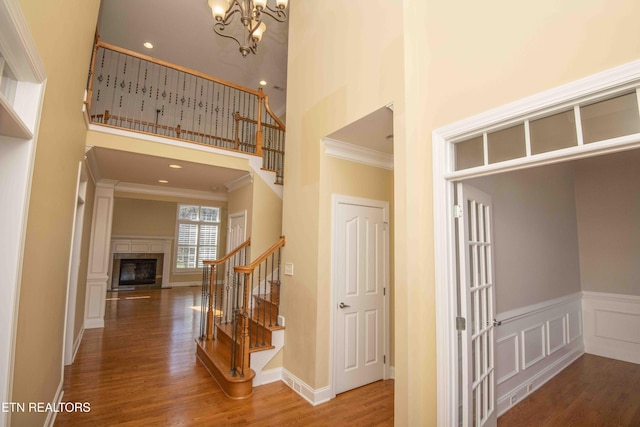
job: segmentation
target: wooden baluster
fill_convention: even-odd
[[[104,117],[104,124],[108,124],[108,123],[110,119],[110,114],[109,110],[105,110]]]
[[[179,123],[176,127],[176,137],[179,138],[180,138],[181,132],[181,127]]]

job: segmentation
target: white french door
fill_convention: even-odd
[[[335,394],[340,393],[384,378],[385,373],[388,320],[386,305],[386,290],[388,279],[388,245],[387,212],[388,207],[377,205],[372,201],[359,203],[337,201],[334,205],[335,213],[334,268],[335,294],[334,363]]]
[[[492,224],[492,210],[491,197],[474,188],[462,183],[457,183],[457,203],[462,212],[457,221],[459,255],[460,317],[464,319],[459,326],[462,331],[461,349],[462,401],[462,426],[497,426],[495,383],[494,348],[494,337],[495,295]]]

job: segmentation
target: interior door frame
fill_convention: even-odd
[[[336,264],[338,234],[337,236],[338,205],[343,204],[357,205],[380,208],[383,209],[385,221],[389,223],[389,202],[355,197],[343,195],[332,194],[332,231],[331,254],[331,299],[330,334],[330,346],[329,350],[330,358],[329,366],[330,372],[330,399],[336,398],[336,392],[335,388],[336,380],[336,353],[337,349],[336,338],[336,317],[338,313],[337,287],[338,283]],[[389,291],[385,295],[383,307],[384,307],[383,331],[384,333],[384,349],[385,355],[390,356],[390,307],[389,303],[390,297],[389,290],[390,280],[390,253],[389,230],[387,230],[385,268],[386,274],[384,287]],[[387,357],[384,363],[384,368],[383,379],[390,379],[390,357]]]
[[[459,425],[458,411],[457,333],[455,325],[457,299],[456,290],[456,261],[454,196],[456,182],[467,179],[584,158],[598,156],[621,151],[640,148],[640,133],[518,159],[461,171],[454,172],[454,149],[451,141],[503,124],[516,121],[521,117],[573,103],[580,99],[619,92],[634,87],[640,87],[640,60],[625,64],[477,115],[435,130],[432,134],[432,155],[434,219],[434,240],[437,382],[437,413],[438,425],[444,427]]]

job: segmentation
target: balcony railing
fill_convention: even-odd
[[[276,172],[276,183],[283,183],[285,126],[271,111],[268,104],[268,97],[261,89],[252,90],[176,65],[143,55],[97,40],[93,52],[88,83],[87,109],[92,123],[109,126],[252,154],[263,158],[262,168]]]

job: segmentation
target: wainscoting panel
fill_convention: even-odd
[[[640,364],[640,297],[636,296],[604,293],[588,292],[584,291],[583,296],[584,324],[584,334],[585,352],[592,354]]]
[[[538,388],[584,353],[584,347],[582,335],[582,317],[581,292],[567,296],[498,314],[496,319],[503,323],[496,327],[496,341],[495,352],[497,387],[497,399],[498,415],[502,414]]]

